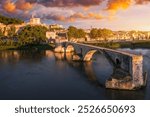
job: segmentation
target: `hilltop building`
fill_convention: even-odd
[[[39,18],[34,18],[33,14],[32,17],[30,20],[29,24],[34,25],[41,25],[41,19]]]
[[[63,26],[58,24],[56,24],[48,25],[41,22],[41,18],[36,18],[32,15],[31,19],[26,23],[20,24],[18,24],[14,25],[16,24],[6,25],[2,23],[0,23],[0,28],[4,33],[5,36],[9,35],[8,34],[8,30],[12,29],[11,28],[11,27],[15,27],[16,31],[15,32],[17,33],[26,26],[29,25],[33,26],[40,25],[38,26],[43,26],[50,30],[50,31],[46,33],[46,37],[49,39],[50,38],[55,39],[57,36],[56,32],[57,33],[65,31],[64,30]]]
[[[42,23],[40,18],[36,18],[32,15],[31,19],[29,20],[30,21],[25,24],[28,25],[34,26],[38,25],[43,26],[47,28],[48,30],[49,28],[49,26],[43,23]]]
[[[31,18],[30,20],[30,24],[36,25],[40,25],[41,23],[41,22],[40,18]]]

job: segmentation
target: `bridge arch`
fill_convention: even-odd
[[[78,57],[77,59],[84,61],[90,61],[95,53],[97,52],[101,52],[114,67],[114,72],[110,77],[110,79],[106,81],[106,85],[105,83],[106,88],[121,89],[126,89],[133,90],[133,89],[142,87],[144,85],[143,70],[143,56],[125,52],[123,51],[116,50],[100,47],[85,44],[70,42],[66,42],[61,44],[63,45],[60,52],[62,52],[62,49],[64,50],[63,52],[67,52],[76,51],[75,53]],[[78,55],[83,55],[81,56]],[[119,80],[118,78],[119,75]],[[119,70],[118,68],[119,66]],[[94,50],[91,50],[92,49]]]
[[[98,52],[103,53],[101,51],[95,50],[92,50],[88,51],[85,55],[83,59],[83,61],[88,61],[92,60],[94,54]]]

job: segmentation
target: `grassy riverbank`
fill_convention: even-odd
[[[54,44],[43,44],[33,45],[34,44],[30,45],[18,46],[13,45],[9,46],[0,46],[0,50],[28,50],[32,49],[41,50],[50,50],[54,48]]]
[[[133,49],[140,48],[150,48],[150,41],[136,41],[132,42],[108,42],[92,43],[83,43],[86,44],[97,46],[108,48],[114,49],[123,48],[129,48]],[[31,45],[26,45],[22,46],[14,45],[9,46],[5,45],[6,46],[0,46],[0,50],[28,50],[32,49],[39,50],[49,50],[54,49],[54,46],[56,45],[52,44],[33,44]]]
[[[102,47],[114,49],[123,48],[130,48],[134,49],[139,48],[150,48],[150,41],[136,41],[132,42],[108,42],[94,43],[86,43],[84,44],[88,44]]]

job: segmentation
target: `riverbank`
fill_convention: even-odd
[[[9,46],[0,46],[0,50],[28,50],[32,49],[41,50],[50,50],[54,48],[54,44],[37,44],[35,45],[29,45],[19,46],[15,45],[17,46],[13,45]]]
[[[129,48],[133,49],[142,48],[150,48],[150,41],[134,41],[132,42],[104,42],[94,43],[84,42],[84,44],[87,44],[97,46],[108,48],[114,49],[123,48]],[[33,45],[27,45],[21,46],[15,45],[17,46],[13,45],[9,46],[5,45],[6,46],[0,46],[0,50],[28,50],[32,49],[41,50],[49,50],[54,49],[55,45],[53,44],[35,44],[37,45],[33,44],[35,45],[31,44]]]
[[[133,49],[140,48],[150,48],[150,41],[135,41],[131,42],[107,42],[93,43],[83,43],[86,44],[97,46],[108,48],[114,49],[123,48],[129,48]]]

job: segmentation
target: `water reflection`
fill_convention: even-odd
[[[13,62],[18,62],[18,61],[20,57],[20,55],[18,51],[0,51],[0,55],[1,61],[2,59],[4,63],[5,61],[5,63],[11,60],[12,59],[16,60]]]
[[[150,86],[150,81],[148,78],[148,86],[144,89],[136,91],[123,91],[106,89],[104,88],[105,80],[109,78],[113,71],[112,67],[108,61],[103,55],[99,54],[95,54],[93,62],[73,62],[72,57],[74,53],[66,53],[68,54],[60,53],[55,53],[50,50],[45,51],[0,51],[0,90],[1,96],[0,94],[0,99],[150,99],[150,92],[149,94]],[[144,57],[144,70],[150,71],[149,58]],[[150,50],[141,50],[142,54],[149,56]]]
[[[94,84],[96,84],[94,85],[98,87],[99,86],[104,87],[104,84],[101,84],[98,80],[97,75],[96,77],[95,72],[93,68],[92,62],[85,62],[84,65],[84,69],[89,81],[93,83]]]
[[[103,85],[99,83],[95,74],[94,71],[93,67],[92,62],[76,62],[72,61],[72,58],[74,53],[65,53],[67,54],[61,53],[54,53],[56,60],[56,62],[58,65],[63,64],[64,61],[68,61],[66,62],[71,66],[69,67],[75,68],[73,69],[80,71],[78,72],[84,71],[83,74],[84,72],[90,82],[93,84],[97,85],[95,86],[100,86],[104,87],[104,83]]]
[[[45,57],[45,51],[26,51],[28,50],[24,51],[16,51],[9,50],[5,51],[0,51],[0,60],[7,63],[12,62],[16,63],[20,60],[24,60],[28,59],[30,61],[31,59],[31,62],[36,62],[40,61],[43,57],[44,55]]]
[[[54,52],[49,50],[48,50],[44,52],[46,53],[45,54],[47,58],[53,58],[54,54]]]
[[[67,53],[67,55],[60,53],[55,53],[56,61],[63,61],[67,60],[70,66],[71,66],[76,70],[78,70],[81,74],[81,71],[84,71],[85,75],[86,75],[87,79],[93,86],[98,87],[104,88],[105,92],[106,99],[117,100],[115,99],[120,100],[124,99],[129,100],[140,100],[145,99],[145,89],[143,89],[136,91],[127,91],[117,90],[105,89],[105,83],[104,85],[105,80],[109,78],[111,75],[113,71],[113,67],[112,66],[109,62],[103,55],[97,54],[96,53],[96,57],[94,59],[98,61],[96,63],[95,61],[94,63],[99,65],[98,69],[96,72],[93,67],[94,67],[93,63],[93,62],[74,62],[72,61],[72,57],[73,53]],[[98,70],[99,70],[101,74],[97,74],[102,77],[101,78],[96,76],[98,75],[95,73],[99,71]],[[102,80],[104,80],[104,82],[102,83],[99,81]],[[100,57],[99,60],[96,59],[99,57]],[[104,68],[99,68],[102,66]],[[107,66],[111,66],[110,68]],[[70,59],[65,59],[68,58]],[[105,71],[100,71],[103,70]],[[95,68],[97,69],[97,67]],[[106,76],[107,74],[107,78]],[[102,78],[103,76],[103,79]]]

